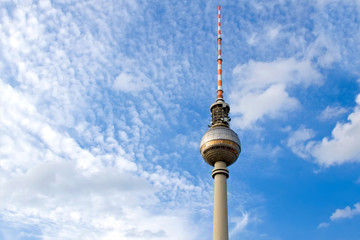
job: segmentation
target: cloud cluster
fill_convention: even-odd
[[[262,121],[265,117],[272,118],[277,118],[286,115],[287,112],[297,109],[300,105],[299,101],[294,97],[289,95],[289,88],[296,86],[305,87],[315,84],[321,84],[322,80],[321,74],[318,71],[308,60],[298,60],[293,57],[288,59],[279,59],[272,62],[257,62],[251,61],[246,64],[236,66],[233,71],[235,88],[232,89],[230,95],[230,102],[232,109],[233,124],[238,128],[244,129],[253,127],[257,121]]]
[[[235,47],[228,54],[231,58],[238,59],[237,54],[252,56],[252,60],[244,62],[233,67],[232,82],[230,92],[230,103],[232,107],[233,122],[236,127],[242,129],[254,129],[254,127],[263,125],[265,119],[282,119],[291,111],[300,109],[302,96],[295,95],[299,92],[303,92],[310,86],[318,86],[323,83],[327,76],[322,74],[337,64],[351,71],[355,71],[357,63],[349,59],[355,59],[354,54],[358,48],[355,40],[359,33],[353,20],[357,15],[357,11],[353,10],[348,15],[343,13],[350,9],[356,9],[357,4],[353,1],[342,2],[338,1],[322,1],[312,4],[299,4],[295,2],[284,3],[276,1],[267,2],[255,1],[247,7],[254,11],[258,19],[255,23],[246,19],[238,19],[241,23],[241,30],[228,34]],[[345,113],[345,109],[339,107],[335,109],[328,109],[320,116],[321,120]],[[342,31],[342,24],[347,24],[346,31]],[[247,41],[248,45],[235,38],[240,36],[242,41]],[[283,14],[288,8],[293,10]],[[348,52],[347,47],[355,50]],[[339,24],[339,18],[344,20]]]
[[[338,122],[332,131],[332,138],[325,137],[320,141],[311,140],[314,136],[313,130],[304,128],[299,129],[291,134],[288,140],[288,145],[294,153],[304,158],[310,156],[314,158],[316,163],[326,167],[334,165],[338,165],[351,162],[360,162],[360,147],[358,137],[360,134],[360,93],[356,98],[356,106],[351,114],[348,115],[347,122],[344,123]]]
[[[135,61],[127,48],[122,45],[116,57],[113,51],[115,39],[125,43],[126,24],[121,24],[111,31],[111,26],[117,22],[129,22],[132,17],[142,15],[133,13],[142,10],[141,6],[118,1],[120,11],[114,14],[113,3],[93,1],[74,3],[52,3],[48,1],[29,2],[22,1],[17,3],[7,3],[1,8],[0,39],[2,50],[0,54],[0,104],[0,206],[1,221],[9,224],[15,222],[13,234],[8,239],[20,238],[20,229],[29,228],[24,234],[35,238],[40,231],[42,239],[197,239],[202,232],[201,225],[193,225],[194,211],[209,207],[211,196],[210,187],[205,183],[195,181],[193,176],[181,174],[173,168],[167,169],[158,165],[156,159],[174,160],[172,152],[159,154],[158,145],[151,136],[161,130],[153,127],[159,122],[165,122],[160,126],[167,127],[162,107],[172,108],[172,114],[176,117],[178,109],[171,99],[164,101],[173,91],[166,91],[169,86],[165,84],[162,93],[157,88],[166,76],[176,76],[181,68],[167,70],[161,60],[150,66],[143,64],[162,47],[154,44],[155,50],[134,53],[143,56]],[[159,82],[149,85],[149,77],[156,70],[156,64],[163,70],[158,73]],[[153,90],[137,98],[139,92],[148,87]],[[119,56],[128,56],[127,60],[121,60]],[[148,39],[140,39],[143,45]],[[172,75],[164,71],[172,71]]]
[[[0,142],[2,147],[0,151],[1,162],[0,197],[2,203],[0,211],[3,220],[38,226],[48,240],[59,236],[63,239],[81,238],[87,233],[91,233],[86,239],[113,239],[109,236],[116,236],[128,239],[146,238],[153,239],[165,237],[176,240],[178,236],[191,238],[190,233],[179,229],[190,229],[188,212],[177,213],[177,208],[172,201],[176,202],[179,195],[183,199],[193,196],[201,197],[202,190],[177,174],[157,168],[156,172],[149,172],[139,169],[137,164],[130,160],[130,156],[118,145],[116,140],[105,134],[105,140],[103,140],[104,133],[79,129],[85,136],[94,139],[94,144],[85,148],[80,146],[77,141],[66,133],[62,133],[48,122],[46,118],[40,115],[31,101],[20,94],[10,86],[2,84],[0,88],[6,90],[1,97],[1,101],[6,107],[1,109],[1,133]],[[161,198],[167,199],[175,207],[164,210],[158,205]],[[156,210],[156,217],[151,213]]]

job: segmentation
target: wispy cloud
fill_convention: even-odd
[[[308,158],[310,154],[309,153],[309,149],[310,145],[306,145],[306,141],[312,139],[315,135],[314,131],[311,129],[309,129],[302,127],[301,128],[291,133],[289,137],[287,142],[287,146],[290,147],[293,152],[297,155],[303,158]]]
[[[339,106],[328,106],[320,113],[319,118],[321,121],[325,121],[331,119],[333,119],[342,115],[346,113],[348,111],[344,108]]]
[[[327,228],[329,225],[329,223],[323,222],[324,223],[320,223],[317,228],[319,229],[323,228]]]
[[[249,223],[250,219],[249,213],[245,212],[244,212],[241,217],[235,217],[230,220],[230,222],[234,223],[235,225],[231,231],[230,230],[229,236],[232,237],[238,233],[244,231],[246,227]]]

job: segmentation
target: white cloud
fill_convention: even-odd
[[[308,59],[312,59],[317,62],[316,63],[318,66],[326,68],[330,67],[334,62],[336,62],[341,61],[342,57],[340,48],[338,44],[332,40],[332,37],[327,35],[327,33],[323,30],[323,26],[319,26],[319,33],[315,41],[310,44],[306,50],[307,50],[305,54],[306,58]]]
[[[359,202],[355,204],[354,203],[354,208],[349,208],[351,207],[347,206],[343,209],[336,209],[334,213],[330,216],[330,218],[332,221],[346,218],[352,218],[357,215],[360,215],[360,202]]]
[[[299,105],[298,101],[294,98],[290,97],[286,91],[284,86],[280,84],[274,84],[267,89],[261,93],[249,93],[246,95],[242,95],[240,92],[241,98],[237,105],[232,104],[232,113],[235,118],[233,122],[235,127],[243,128],[250,127],[254,123],[265,116],[275,118],[279,116],[281,112],[296,109]],[[242,114],[242,118],[239,119],[235,117],[238,112]],[[234,97],[234,94],[230,95]]]
[[[357,105],[352,113],[348,117],[348,122],[344,123],[337,123],[335,127],[332,131],[332,138],[325,137],[320,141],[309,140],[314,137],[313,131],[309,129],[300,129],[291,134],[288,141],[288,145],[294,153],[303,158],[306,158],[312,156],[317,164],[327,167],[334,165],[338,165],[351,162],[360,162],[360,142],[357,137],[360,136],[360,93],[356,98]]]
[[[351,206],[346,206],[345,208],[341,209],[337,209],[331,214],[330,219],[332,221],[337,221],[343,219],[350,219],[356,216],[360,215],[360,202],[356,203],[355,203],[353,208],[349,207]],[[325,228],[329,226],[331,224],[327,222],[323,222],[318,225],[318,229]]]
[[[136,92],[142,90],[147,87],[146,78],[143,76],[134,76],[133,74],[129,74],[125,72],[121,72],[116,78],[113,85],[115,89],[120,90],[126,92],[131,92],[135,91]]]
[[[1,214],[3,221],[13,221],[36,226],[41,229],[44,239],[53,239],[57,237],[64,239],[83,239],[85,232],[88,239],[112,239],[116,236],[126,239],[162,239],[196,238],[197,233],[201,231],[191,224],[191,213],[184,209],[184,200],[193,205],[188,207],[203,208],[193,199],[204,199],[203,188],[192,184],[188,179],[176,172],[172,172],[157,166],[154,171],[147,171],[133,162],[116,140],[111,137],[111,133],[104,133],[88,123],[79,123],[76,130],[86,138],[93,139],[93,143],[86,148],[81,147],[78,142],[67,133],[59,131],[55,122],[49,122],[47,117],[40,114],[33,100],[10,86],[1,82],[0,87],[3,91],[0,97],[1,107],[0,149],[1,171],[0,184]],[[182,213],[177,212],[181,205]]]
[[[287,59],[279,59],[272,62],[256,62],[251,60],[248,64],[236,66],[233,71],[234,76],[237,80],[236,86],[241,86],[246,89],[251,90],[267,87],[273,84],[278,83],[290,84],[291,85],[303,84],[307,86],[314,84],[321,84],[322,82],[320,73],[312,66],[310,61],[306,60],[302,60],[300,61],[293,58]]]
[[[317,0],[317,5],[318,3],[319,7],[323,7],[327,5],[335,4],[340,3],[345,3],[349,4],[350,2],[350,4],[354,3],[356,4],[360,2],[357,0]]]
[[[137,66],[136,68],[136,61],[132,61],[126,60],[124,64],[124,70],[118,75],[114,81],[113,86],[116,90],[119,90],[125,92],[137,92],[147,88],[150,84],[150,79],[147,77],[145,75],[142,71],[141,72]]]
[[[273,40],[278,36],[281,30],[281,27],[279,26],[275,27],[272,27],[267,30],[267,34],[270,39]]]
[[[315,134],[313,130],[302,127],[302,128],[299,129],[291,133],[289,137],[287,142],[287,146],[290,147],[293,152],[299,156],[303,158],[309,158],[308,147],[310,147],[306,145],[305,142],[311,139],[315,136]]]
[[[319,118],[320,120],[325,121],[331,119],[333,119],[342,115],[346,113],[348,111],[344,108],[339,106],[330,107],[332,106],[328,106],[320,113]]]
[[[257,35],[254,33],[250,35],[247,39],[247,43],[250,45],[255,45],[257,42]]]
[[[324,223],[320,223],[317,228],[319,229],[323,228],[327,228],[329,225],[329,223],[323,222]]]
[[[16,222],[15,230],[30,226],[40,231],[42,239],[175,239],[198,239],[203,231],[200,224],[193,224],[194,209],[206,209],[212,197],[208,193],[209,186],[197,185],[179,173],[154,164],[151,157],[144,155],[145,150],[157,154],[157,143],[151,142],[150,126],[144,123],[153,117],[161,122],[164,118],[158,99],[148,93],[136,103],[117,94],[112,88],[127,92],[135,92],[149,86],[145,68],[150,69],[148,65],[129,60],[120,60],[113,56],[114,38],[122,43],[126,25],[122,24],[110,31],[109,15],[116,17],[118,21],[130,21],[137,6],[118,1],[120,11],[112,15],[114,8],[105,1],[71,3],[62,9],[48,1],[30,2],[21,1],[12,8],[0,10],[0,44],[2,48],[0,59],[0,202],[0,215],[3,222]],[[172,93],[172,89],[155,97],[164,98]],[[174,84],[179,67],[168,81]],[[140,60],[146,62],[151,52],[146,57],[142,51]],[[112,105],[110,101],[112,97],[121,100]],[[159,74],[167,76],[167,72],[163,69]],[[163,105],[173,106],[170,100]],[[30,229],[26,234],[33,235]],[[163,154],[169,158],[174,155]]]
[[[306,87],[313,84],[321,84],[321,74],[312,66],[310,61],[306,60],[299,61],[293,58],[288,59],[280,59],[273,62],[257,62],[251,61],[247,64],[239,65],[234,68],[233,73],[235,79],[234,84],[235,87],[231,89],[230,98],[231,111],[234,125],[239,128],[249,128],[253,127],[255,123],[267,117],[274,118],[281,117],[289,111],[294,110],[300,106],[298,100],[294,97],[290,96],[287,89],[295,85],[301,85],[301,87]]]
[[[234,223],[235,225],[231,231],[230,229],[229,236],[232,237],[237,234],[245,230],[245,229],[249,223],[250,222],[250,218],[249,213],[245,212],[243,212],[241,217],[235,217],[231,218],[230,222]]]
[[[356,99],[357,105],[352,113],[348,117],[349,122],[345,123],[337,123],[335,127],[332,132],[332,138],[328,139],[327,137],[323,138],[321,142],[309,143],[307,144],[312,144],[311,150],[311,154],[315,157],[317,163],[327,166],[333,165],[337,165],[342,164],[346,162],[360,162],[360,142],[358,138],[360,135],[360,93]]]

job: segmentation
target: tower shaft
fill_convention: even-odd
[[[214,205],[213,228],[213,240],[228,240],[228,221],[227,198],[227,185],[228,171],[226,167],[226,163],[222,161],[219,161],[215,163],[213,171],[214,185]]]

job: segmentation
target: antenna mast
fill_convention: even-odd
[[[217,61],[218,65],[218,86],[217,95],[217,99],[223,99],[222,81],[222,66],[221,49],[221,40],[222,42],[221,33],[221,29],[220,12],[220,4],[218,7],[218,39],[217,37],[218,43],[218,57]]]

